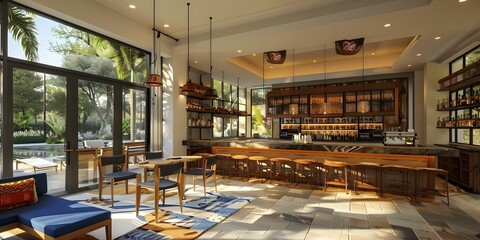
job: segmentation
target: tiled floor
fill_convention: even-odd
[[[272,183],[263,183],[257,179],[252,179],[248,182],[231,179],[224,179],[220,176],[217,181],[219,192],[238,196],[255,197],[254,201],[202,235],[199,239],[476,239],[480,239],[480,195],[466,193],[453,187],[450,197],[450,207],[443,203],[439,197],[433,201],[415,203],[408,201],[404,196],[388,195],[384,198],[378,198],[374,192],[363,192],[358,195],[354,194],[347,194],[341,189],[329,188],[326,192],[319,188],[313,189],[308,185],[296,186],[280,182]],[[113,222],[113,236],[117,237],[143,224],[133,211],[119,211],[112,214]],[[124,194],[123,185],[117,186],[122,194],[115,194],[116,200],[134,203],[134,193],[135,189],[132,182],[129,194]],[[192,191],[191,178],[187,185],[187,200],[203,195],[203,187],[197,188],[197,192]],[[166,201],[169,206],[161,208],[179,212],[177,196],[167,197]],[[142,202],[149,206],[154,205],[149,194],[142,194]],[[104,229],[93,231],[92,235],[100,239],[104,239]],[[198,214],[195,209],[184,208],[184,213],[192,215]],[[213,183],[209,182],[206,191],[214,191]],[[109,196],[108,187],[105,187],[105,197]],[[99,190],[93,190],[89,193],[96,195]],[[152,211],[148,210],[139,214],[145,214]]]
[[[326,192],[320,189],[313,189],[309,186],[296,186],[283,183],[261,183],[259,179],[248,182],[226,179],[218,179],[218,192],[240,196],[256,197],[255,200],[221,223],[204,233],[199,239],[382,239],[480,239],[475,235],[480,234],[480,195],[471,194],[462,192],[452,192],[449,207],[438,199],[428,202],[413,203],[401,196],[390,195],[385,198],[379,198],[372,192],[365,192],[358,194],[348,194],[340,189],[329,188]],[[114,238],[142,224],[132,212],[113,213],[113,220]],[[174,205],[165,208],[174,211],[178,211],[178,197],[167,197],[167,204]],[[187,184],[187,200],[197,195],[202,195],[203,187],[197,188],[196,194],[191,188],[191,184]],[[119,195],[117,199],[125,201],[134,201],[134,190],[133,185],[128,195]],[[104,234],[103,230],[98,230],[92,234],[103,239]],[[144,204],[151,205],[151,201],[146,200],[148,194],[142,194]],[[195,214],[195,210],[184,208],[184,214]],[[209,182],[207,191],[214,191],[213,183]]]

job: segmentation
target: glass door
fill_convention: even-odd
[[[112,154],[110,150],[112,146],[113,133],[114,101],[113,102],[114,89],[113,85],[89,81],[80,79],[78,82],[78,147],[77,155],[78,167],[78,186],[79,188],[91,185],[97,184],[98,180],[97,163],[96,164],[97,157],[103,154]]]
[[[47,73],[19,68],[13,68],[13,75],[13,175],[16,176],[31,174],[35,172],[45,172],[48,176],[48,192],[54,192],[65,191],[65,181],[66,171],[64,147],[66,123],[66,77]]]

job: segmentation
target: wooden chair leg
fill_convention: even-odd
[[[108,240],[112,240],[112,228],[111,219],[109,223],[109,224],[105,226],[105,230],[106,238]]]
[[[158,223],[158,213],[159,197],[159,190],[157,189],[155,189],[154,194],[154,210],[155,218],[155,222]]]
[[[125,193],[128,194],[128,180],[125,180]]]
[[[180,185],[179,184],[177,189],[178,191],[179,200],[179,204],[181,212],[182,214],[183,212],[183,203],[182,205],[183,197],[183,191]]]
[[[111,192],[111,205],[113,209],[114,206],[114,182],[115,184],[113,177],[111,180],[110,178]]]
[[[103,179],[101,177],[99,180],[99,200],[103,199],[102,198],[103,183]]]
[[[196,187],[196,182],[195,184],[196,179],[194,175],[192,178],[193,184],[193,190],[196,191],[195,189]]]
[[[139,210],[140,200],[141,188],[138,184],[136,187],[136,199],[135,203],[136,209],[136,216],[138,216]]]
[[[215,187],[215,192],[217,192],[217,188],[216,177],[216,171],[213,175]]]
[[[163,190],[162,193],[162,202],[164,206],[165,204],[165,190]]]

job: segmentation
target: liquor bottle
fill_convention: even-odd
[[[190,127],[191,127],[192,123],[191,115],[189,115],[187,121],[187,126]]]
[[[440,100],[438,100],[437,105],[437,110],[440,110],[440,106],[441,106]]]
[[[441,127],[442,123],[442,120],[441,122],[440,117],[438,117],[437,123],[437,127]]]

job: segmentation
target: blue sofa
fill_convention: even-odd
[[[0,183],[6,183],[25,179],[33,177],[35,181],[38,200],[35,204],[12,209],[0,212],[0,232],[15,228],[19,228],[33,235],[42,239],[71,239],[105,226],[106,235],[106,239],[112,240],[111,212],[109,211],[65,199],[47,194],[47,177],[46,173],[39,173],[30,175],[0,179]]]

